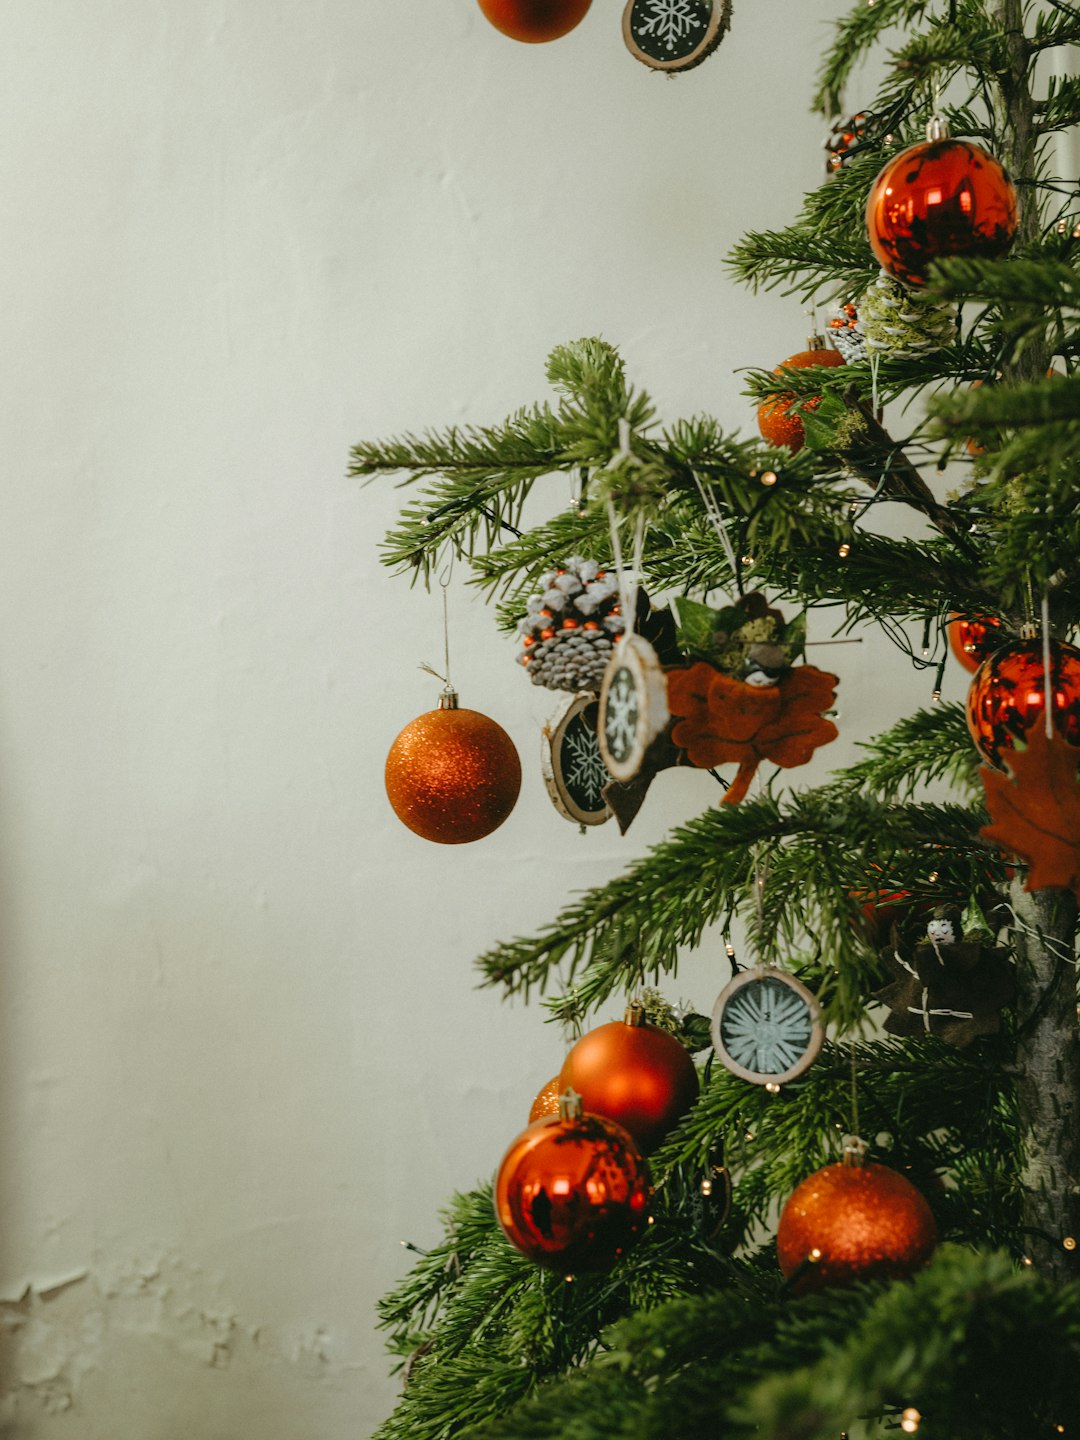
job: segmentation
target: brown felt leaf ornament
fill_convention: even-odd
[[[726,676],[709,664],[701,662],[668,674],[668,707],[678,719],[671,733],[675,744],[686,751],[693,766],[709,769],[725,763],[738,763],[738,772],[723,801],[734,805],[744,798],[760,762],[767,760],[786,769],[808,762],[816,748],[836,738],[837,727],[821,713],[832,705],[838,678],[808,665],[788,669],[773,683],[753,684]]]
[[[927,924],[927,938],[907,951],[894,927],[892,944],[880,952],[893,980],[874,995],[892,1010],[883,1027],[891,1034],[906,1036],[933,1034],[954,1047],[964,1048],[981,1035],[996,1034],[1000,1029],[1000,1010],[1015,999],[1015,980],[1007,949],[987,943],[985,932],[960,937],[960,911],[954,906],[937,906]]]
[[[1059,733],[1048,739],[1041,723],[1028,730],[1023,748],[1018,743],[1001,757],[1010,774],[986,767],[980,769],[992,824],[981,831],[983,837],[1020,856],[1030,866],[1024,889],[1031,891],[1054,887],[1071,888],[1080,896],[1080,783],[1077,772],[1080,765],[1080,748],[1070,745]]]

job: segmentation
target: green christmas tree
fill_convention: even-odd
[[[744,281],[839,307],[836,330],[856,347],[848,363],[750,375],[750,394],[802,428],[801,449],[730,436],[706,416],[662,425],[609,344],[587,339],[556,349],[546,372],[557,396],[487,428],[459,428],[355,447],[353,473],[427,480],[386,542],[387,563],[427,582],[448,548],[469,563],[507,631],[517,629],[542,577],[571,557],[611,569],[615,534],[658,609],[638,601],[638,624],[666,654],[678,723],[651,742],[645,771],[677,759],[732,776],[712,703],[800,675],[801,612],[830,606],[841,630],[871,623],[885,632],[940,677],[951,616],[998,621],[997,639],[1033,655],[1035,723],[1015,729],[985,790],[962,705],[934,703],[864,743],[864,759],[814,790],[799,789],[793,753],[763,742],[752,756],[766,779],[741,800],[709,808],[609,884],[574,899],[538,937],[509,940],[479,959],[484,981],[515,997],[541,993],[552,1016],[585,1030],[619,997],[642,993],[651,1021],[673,1033],[699,1061],[701,1093],[652,1156],[652,1222],[609,1270],[566,1277],[533,1264],[502,1235],[487,1186],[451,1199],[442,1240],[383,1303],[381,1316],[406,1373],[402,1399],[379,1440],[439,1440],[443,1437],[723,1437],[818,1440],[917,1432],[931,1440],[1030,1440],[1080,1434],[1080,1076],[1075,940],[1080,863],[1076,692],[1046,742],[1042,657],[1080,627],[1080,190],[1053,170],[1051,137],[1080,123],[1080,80],[1048,77],[1044,56],[1080,42],[1080,8],[1063,0],[863,0],[837,24],[814,102],[824,116],[841,114],[852,68],[871,52],[885,55],[880,93],[839,131],[832,173],[784,231],[748,234],[729,261]],[[1019,223],[1007,256],[984,255],[961,241],[940,247],[912,227],[929,271],[906,285],[882,280],[863,217],[875,178],[889,159],[924,140],[934,115],[999,159],[1016,183]],[[857,1127],[876,1161],[910,1180],[932,1206],[942,1244],[905,1279],[874,1270],[829,1284],[822,1253],[804,1253],[785,1279],[777,1264],[776,1217],[802,1180],[841,1159],[843,1137]],[[782,1086],[754,1084],[716,1059],[705,1017],[673,1011],[661,999],[683,950],[740,922],[747,938],[742,964],[774,966],[812,991],[829,1035],[814,1063]],[[522,533],[521,512],[534,481],[557,470],[581,478],[582,503]],[[876,517],[914,511],[928,538],[903,539]],[[940,993],[919,965],[930,956],[966,971]],[[805,700],[820,727],[828,705]]]

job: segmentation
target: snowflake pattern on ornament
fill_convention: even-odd
[[[608,693],[605,720],[605,738],[611,757],[618,762],[625,760],[633,748],[635,743],[641,710],[637,688],[633,674],[624,666],[617,670]]]
[[[654,35],[663,40],[669,50],[674,50],[678,42],[682,41],[694,31],[702,28],[704,21],[690,0],[648,0],[649,17],[640,22],[640,32],[644,35]]]
[[[602,758],[596,734],[583,726],[567,733],[564,749],[564,775],[567,786],[575,797],[584,801],[586,809],[599,809],[603,802],[602,790],[611,779]]]

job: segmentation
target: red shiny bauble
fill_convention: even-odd
[[[757,414],[759,430],[764,439],[771,444],[788,448],[795,454],[805,444],[805,431],[798,412],[791,409],[798,402],[795,394],[780,394],[764,400],[759,407]],[[790,356],[772,371],[779,375],[784,367],[803,368],[818,366],[830,367],[843,364],[845,359],[837,350],[823,347],[809,349]],[[811,398],[802,402],[801,409],[814,409],[820,403],[817,399]]]
[[[565,1274],[608,1269],[640,1234],[647,1222],[650,1194],[648,1166],[630,1136],[617,1123],[585,1113],[575,1118],[546,1117],[529,1126],[509,1147],[497,1174],[494,1196],[497,1219],[511,1243],[532,1261]]]
[[[944,137],[909,147],[889,161],[877,176],[867,201],[866,218],[871,248],[886,272],[909,285],[924,285],[932,260],[954,256],[995,259],[1008,251],[1017,229],[1017,196],[1008,174],[990,153],[971,141]]]
[[[777,1235],[778,1260],[785,1278],[802,1271],[792,1288],[801,1295],[858,1280],[907,1278],[926,1263],[939,1241],[936,1223],[926,1200],[910,1182],[893,1169],[876,1163],[828,1165],[801,1182],[782,1210]]]
[[[978,750],[993,766],[1004,768],[1004,755],[1013,750],[1035,724],[1045,723],[1045,677],[1041,639],[1015,641],[1000,648],[982,662],[974,676],[967,699],[968,729]],[[1080,747],[1080,649],[1066,643],[1050,640],[1050,681],[1052,726],[1071,745]]]
[[[969,616],[953,614],[947,628],[950,647],[955,657],[965,669],[973,673],[985,659],[1004,643],[999,619],[993,616]]]
[[[588,1032],[571,1049],[560,1072],[560,1089],[570,1088],[580,1094],[583,1110],[610,1118],[629,1131],[644,1154],[650,1154],[694,1102],[699,1092],[698,1073],[685,1047],[669,1033],[651,1025],[617,1020]]]
[[[521,783],[521,765],[514,743],[499,724],[479,712],[450,706],[423,714],[402,730],[390,748],[385,767],[386,792],[394,811],[406,826],[427,840],[449,844],[472,842],[489,834],[504,822],[516,803]]]
[[[564,35],[577,26],[590,8],[591,0],[479,0],[480,8],[488,20],[504,34],[516,40],[528,43],[538,43],[554,40]]]
[[[529,1115],[530,1124],[537,1120],[552,1115],[559,1113],[559,1100],[561,1092],[559,1076],[555,1076],[539,1091],[533,1100]]]

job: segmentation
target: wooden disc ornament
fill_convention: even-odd
[[[600,697],[598,729],[600,751],[607,769],[615,780],[626,784],[638,774],[649,746],[670,720],[665,673],[652,645],[639,634],[628,634],[620,639],[605,671]]]
[[[560,38],[578,25],[590,8],[591,0],[478,0],[481,11],[494,27],[510,38],[526,43],[544,43]]]
[[[560,1085],[580,1093],[585,1110],[612,1119],[629,1132],[645,1155],[653,1151],[697,1098],[700,1089],[696,1068],[686,1048],[669,1032],[646,1023],[640,1005],[630,1005],[624,1019],[599,1026],[578,1039],[567,1056],[560,1075]]]
[[[566,818],[581,825],[594,826],[604,824],[612,815],[602,792],[612,778],[604,762],[598,737],[599,700],[594,694],[584,693],[569,698],[553,715],[542,731],[542,773],[549,796],[558,812]]]
[[[685,71],[699,65],[716,49],[729,28],[731,17],[731,0],[628,0],[623,16],[624,40],[632,55],[648,67],[663,72]]]
[[[497,1219],[509,1241],[531,1261],[564,1274],[609,1269],[645,1229],[652,1192],[647,1164],[630,1135],[614,1121],[581,1111],[580,1098],[571,1092],[561,1097],[559,1114],[538,1120],[518,1136],[506,1153],[495,1178],[494,1201]]]
[[[887,1166],[865,1161],[862,1142],[851,1142],[843,1163],[829,1165],[811,1175],[797,1187],[782,1210],[777,1233],[777,1252],[781,1270],[797,1295],[870,1279],[898,1279],[910,1277],[928,1261],[939,1240],[933,1213],[921,1193],[902,1175]]]
[[[499,827],[515,807],[521,784],[521,763],[513,741],[499,724],[481,713],[459,707],[457,694],[448,687],[441,695],[439,708],[418,717],[401,731],[390,748],[385,765],[385,784],[389,802],[400,820],[423,839],[446,844],[466,843],[481,839]]]
[[[733,1073],[753,1083],[777,1087],[802,1075],[818,1057],[824,1038],[824,1027],[817,999],[809,989],[788,972],[772,966],[761,966],[738,973],[716,999],[711,1026],[712,1041],[719,1060]]]

